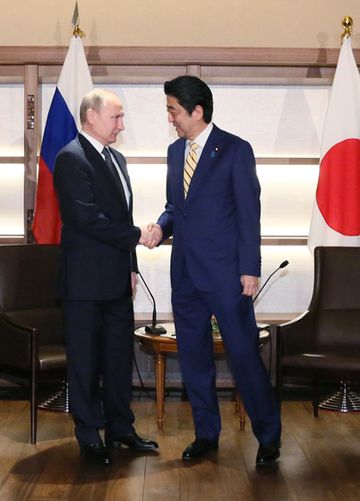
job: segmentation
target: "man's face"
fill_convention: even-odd
[[[179,137],[192,140],[196,138],[199,133],[206,125],[202,117],[202,108],[198,105],[190,115],[185,108],[181,106],[176,98],[172,96],[167,96],[167,109],[169,122],[173,124]]]
[[[115,142],[120,131],[124,131],[124,122],[123,124],[124,113],[122,105],[119,99],[115,96],[111,97],[105,100],[98,111],[91,109],[88,110],[88,122],[90,126],[92,136],[105,146],[109,145]]]

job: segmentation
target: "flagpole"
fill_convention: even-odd
[[[351,37],[352,30],[353,24],[353,19],[349,16],[345,16],[342,20],[342,25],[344,30],[342,34],[341,35],[341,43],[342,43],[345,37]]]
[[[73,32],[73,36],[82,38],[86,36],[86,33],[80,29],[79,23],[80,21],[78,6],[77,1],[76,1],[74,9],[73,17],[72,18]]]

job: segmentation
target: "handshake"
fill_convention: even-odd
[[[161,226],[155,223],[150,223],[145,227],[141,227],[141,236],[139,242],[139,244],[143,245],[150,249],[152,249],[158,245],[161,241],[163,236]]]

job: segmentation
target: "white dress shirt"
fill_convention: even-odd
[[[129,207],[130,196],[130,192],[127,183],[123,174],[115,158],[111,152],[110,148],[109,151],[112,161],[114,164],[119,175],[123,188],[126,200],[128,207]],[[104,145],[88,134],[82,130],[81,129],[81,133],[92,145],[101,155],[105,162],[105,157],[103,153],[102,152]]]

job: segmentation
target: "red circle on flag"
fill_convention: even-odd
[[[347,236],[355,236],[360,234],[360,139],[347,139],[333,146],[326,154],[322,160],[320,166],[320,173],[316,196],[318,207],[326,222],[331,228],[340,233]]]

